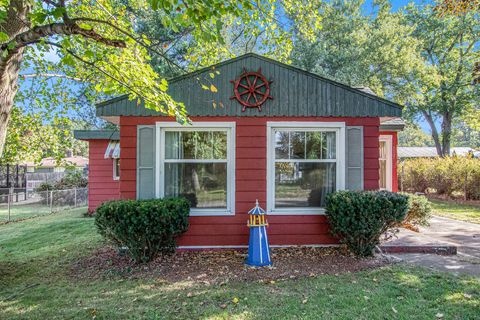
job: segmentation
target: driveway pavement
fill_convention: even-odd
[[[457,255],[451,256],[444,256],[432,254],[416,254],[412,253],[406,254],[394,254],[394,256],[407,262],[432,268],[437,270],[453,272],[458,274],[463,273],[480,277],[480,224],[476,224],[434,216],[430,221],[430,227],[421,228],[419,233],[408,230],[402,229],[398,235],[398,238],[388,242],[388,244],[397,245],[453,245],[457,246]]]

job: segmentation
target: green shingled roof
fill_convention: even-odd
[[[116,140],[120,140],[120,138],[119,131],[109,130],[74,130],[74,137],[79,140],[93,140],[97,139]]]

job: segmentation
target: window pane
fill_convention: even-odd
[[[191,206],[195,208],[226,208],[227,190],[227,163],[165,163],[165,197],[182,196],[186,198],[191,202]]]
[[[322,153],[322,159],[335,159],[336,157],[336,133],[334,132],[325,132],[321,134],[323,134]]]
[[[291,144],[290,153],[290,159],[305,159],[305,132],[290,132],[290,140]]]
[[[213,159],[227,159],[227,134],[226,132],[218,131],[212,131],[211,134],[212,134],[213,154]]]
[[[380,159],[385,159],[387,158],[386,153],[387,153],[386,146],[386,141],[380,141],[379,144],[379,149],[380,147],[379,155]]]
[[[275,133],[275,158],[278,159],[289,159],[289,132],[282,131],[278,131],[276,132]]]
[[[306,144],[306,155],[307,159],[322,159],[322,149],[323,133],[321,132],[307,132],[306,135],[307,139]]]
[[[227,147],[227,133],[224,131],[200,131],[196,132],[192,131],[180,131],[176,132],[172,131],[165,131],[165,159],[226,159]]]
[[[328,193],[335,191],[336,187],[336,163],[310,163],[288,162],[280,162],[275,164],[275,208],[290,207],[325,207],[325,198]]]
[[[379,177],[379,188],[382,189],[386,189],[386,180],[387,182],[386,176],[386,172],[387,168],[386,164],[386,160],[380,160]]]

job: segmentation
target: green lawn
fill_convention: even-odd
[[[436,215],[459,220],[480,224],[480,206],[461,204],[449,201],[435,200],[429,200],[432,204],[433,209],[433,213]]]
[[[87,255],[101,244],[101,240],[94,231],[93,219],[82,217],[82,209],[56,214],[0,226],[0,319],[135,319],[139,318],[158,319],[278,319],[437,319],[478,319],[480,307],[480,279],[461,277],[400,265],[360,273],[282,281],[271,284],[255,283],[229,283],[225,285],[196,284],[192,282],[166,283],[158,279],[123,279],[118,276],[105,277],[92,281],[74,279],[69,272],[72,261],[81,256]]]

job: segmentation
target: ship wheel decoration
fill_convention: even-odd
[[[261,68],[256,72],[247,72],[244,68],[243,72],[238,79],[229,81],[234,84],[234,95],[229,99],[235,99],[243,106],[242,111],[243,113],[248,108],[256,108],[260,111],[262,110],[262,106],[266,101],[268,99],[274,99],[270,94],[270,84],[274,81],[268,81],[265,76],[261,72]]]

